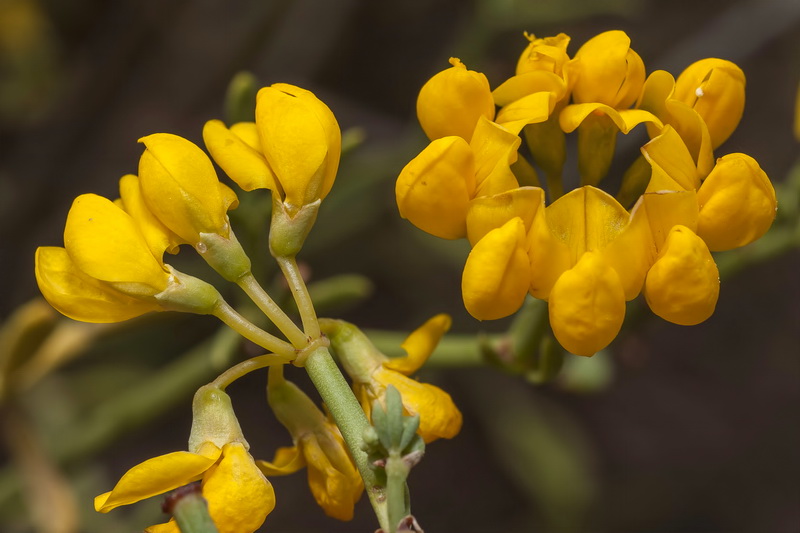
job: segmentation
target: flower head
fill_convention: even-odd
[[[296,385],[283,379],[281,368],[271,368],[268,389],[268,400],[279,421],[290,431],[295,445],[278,449],[272,462],[257,461],[259,468],[268,476],[291,474],[306,465],[308,472],[308,482],[314,497],[326,514],[340,520],[352,520],[354,507],[363,492],[363,481],[348,452],[339,429]]]
[[[130,469],[110,491],[95,498],[95,509],[100,512],[108,512],[119,506],[131,504],[169,491],[197,480],[202,480],[202,494],[208,503],[209,513],[221,533],[252,533],[258,529],[275,506],[275,498],[272,486],[258,468],[248,452],[249,446],[242,435],[228,396],[222,390],[210,385],[198,389],[193,404],[193,424],[188,451],[175,452],[150,459]],[[177,525],[173,521],[147,529],[149,531],[180,533]]]
[[[365,411],[369,416],[374,401],[383,399],[388,385],[393,385],[401,394],[404,411],[409,415],[420,414],[420,424],[417,433],[427,442],[442,438],[451,438],[459,433],[462,422],[462,415],[453,402],[449,394],[438,387],[415,380],[409,377],[421,367],[433,351],[442,335],[450,328],[451,320],[448,315],[440,314],[432,318],[408,336],[401,346],[407,356],[396,358],[389,358],[378,351],[365,335],[353,325],[342,321],[323,321],[320,325],[331,340],[331,345],[336,352],[345,370],[353,380],[353,388]]]

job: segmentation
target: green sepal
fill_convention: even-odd
[[[273,194],[273,207],[269,239],[270,251],[274,258],[285,257],[290,258],[297,256],[316,220],[321,201],[319,199],[311,203],[299,207],[288,205],[282,201],[277,194]]]

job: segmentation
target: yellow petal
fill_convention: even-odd
[[[700,206],[697,233],[706,243],[711,251],[722,251],[744,246],[756,240],[766,233],[775,218],[777,206],[775,191],[766,174],[754,159],[746,154],[737,153],[727,155],[719,159],[716,165],[699,189],[697,199]]]
[[[569,247],[573,266],[587,251],[603,249],[628,225],[629,214],[615,199],[603,191],[593,187],[581,187],[560,198],[546,209],[547,220],[551,229]]]
[[[119,292],[107,285],[81,272],[74,264],[64,248],[56,247],[39,247],[36,252],[35,273],[38,285],[44,297],[56,310],[73,319],[93,323],[106,323],[123,321],[153,311],[161,310],[155,302],[134,298]]]
[[[698,205],[696,191],[661,191],[654,193],[646,193],[642,196],[642,200],[648,220],[656,249],[661,250],[668,235],[674,226],[679,225],[684,226],[693,231],[697,228],[698,214]]]
[[[656,70],[649,75],[645,81],[642,91],[636,106],[639,109],[648,111],[660,119],[663,124],[669,122],[670,114],[666,107],[667,99],[672,96],[675,84],[675,79],[669,72],[662,70]],[[657,126],[653,124],[647,124],[649,137],[654,137],[659,134]]]
[[[682,325],[694,325],[704,321],[712,315],[719,295],[719,276],[717,268],[711,255],[702,239],[685,226],[675,226],[670,232],[657,260],[648,273],[645,285],[645,295],[648,305],[654,313],[668,321]]]
[[[702,178],[708,175],[714,164],[713,149],[708,128],[703,120],[697,112],[684,103],[674,99],[668,99],[665,105],[670,115],[669,124],[673,126],[689,150],[696,165],[698,174]]]
[[[643,287],[647,272],[655,260],[657,252],[648,217],[644,199],[640,197],[640,199],[632,209],[629,223],[611,243],[602,250],[603,258],[607,264],[617,272],[625,294],[625,299],[629,301],[637,297]]]
[[[540,123],[547,121],[553,111],[558,98],[556,94],[549,92],[536,92],[523,97],[502,108],[497,117],[496,121],[507,130],[517,135],[525,125]]]
[[[243,123],[234,125],[230,130],[220,120],[209,120],[203,127],[203,137],[206,147],[216,162],[228,176],[246,191],[261,188],[269,189],[281,196],[282,191],[276,181],[275,177],[258,145],[251,145],[253,139],[251,134],[255,133],[255,140],[258,141],[257,131],[254,123],[248,123],[252,128]],[[241,138],[236,132],[244,133],[248,139]]]
[[[311,92],[288,84],[275,84],[264,88],[257,93],[256,120],[263,153],[284,192],[284,202],[291,206],[300,207],[324,198],[331,189],[337,172],[341,148],[341,135],[338,124],[331,110]]]
[[[163,224],[190,244],[199,243],[199,233],[215,233],[227,236],[225,228],[227,208],[220,193],[217,176],[210,159],[202,150],[191,142],[176,135],[160,133],[143,137],[139,141],[147,147],[140,159],[139,166],[140,185],[146,202],[151,211]]]
[[[318,432],[308,435],[302,439],[303,452],[308,466],[308,482],[314,498],[327,515],[339,520],[348,521],[353,518],[354,506],[363,491],[363,483],[360,475],[348,455],[342,439],[334,425],[331,430],[324,433]]]
[[[544,195],[542,188],[532,187],[523,187],[490,196],[484,196],[476,198],[470,202],[469,208],[466,219],[467,227],[467,237],[473,246],[487,233],[493,229],[500,227],[513,218],[517,217],[522,218],[526,233],[530,228],[537,210],[542,203]]]
[[[700,184],[700,177],[697,172],[697,168],[688,149],[674,128],[668,125],[662,130],[661,134],[654,138],[642,147],[641,151],[649,162],[658,164],[664,171],[684,189],[689,190],[696,190]]]
[[[707,125],[711,139],[712,148],[718,147],[731,135],[736,128],[743,114],[745,99],[745,75],[737,65],[729,61],[715,58],[707,58],[695,62],[682,72],[676,81],[674,97],[692,107],[703,119]]]
[[[529,72],[540,71],[544,71],[551,72],[559,76],[563,76],[563,68],[570,59],[566,51],[571,38],[562,32],[555,36],[536,39],[533,35],[525,35],[531,41],[519,58],[516,69],[516,74],[521,75]]]
[[[469,70],[456,58],[450,58],[451,67],[433,76],[421,89],[417,101],[417,115],[421,125],[429,139],[433,140],[448,136],[458,136],[469,142],[479,118],[483,116],[490,120],[494,118],[495,106],[487,78],[481,73]]]
[[[64,233],[65,247],[76,267],[88,275],[103,281],[125,283],[134,283],[146,288],[152,296],[166,289],[169,276],[160,259],[154,257],[144,237],[131,217],[108,199],[92,194],[84,194],[75,199],[68,215]]]
[[[440,438],[453,438],[460,431],[462,423],[462,414],[455,405],[449,394],[436,386],[419,382],[404,375],[389,369],[379,369],[374,376],[384,389],[390,385],[396,387],[400,393],[405,411],[411,415],[420,414],[420,425],[417,433],[428,443]]]
[[[119,183],[120,195],[123,209],[133,218],[145,239],[154,257],[162,257],[165,251],[177,254],[179,245],[185,243],[179,237],[160,222],[150,211],[143,198],[138,177],[134,175],[126,175],[121,178]]]
[[[236,442],[224,445],[222,453],[222,458],[213,470],[203,478],[202,493],[208,502],[209,512],[220,533],[251,533],[258,529],[275,506],[275,493],[270,483],[263,475],[242,443]]]
[[[504,107],[527,96],[537,93],[552,93],[556,101],[561,100],[566,94],[566,84],[562,77],[550,71],[536,70],[510,77],[492,92],[495,103],[499,106]],[[497,122],[501,122],[498,117]]]
[[[574,131],[591,115],[606,115],[622,134],[628,134],[633,128],[642,123],[652,124],[657,128],[662,128],[662,121],[652,113],[641,109],[617,110],[607,105],[596,103],[586,103],[569,105],[562,110],[559,116],[559,122],[563,130],[567,133]]]
[[[389,359],[382,365],[406,375],[410,375],[421,367],[433,352],[444,334],[449,330],[452,322],[451,316],[445,314],[438,314],[427,321],[408,336],[400,346],[406,352],[406,356]]]
[[[150,459],[132,468],[121,478],[112,491],[99,496],[95,498],[95,509],[100,512],[107,512],[119,506],[133,503],[174,489],[196,480],[217,461],[217,457],[209,457],[185,451],[180,451],[167,454]]]
[[[396,184],[396,199],[401,216],[410,220],[415,226],[437,237],[448,239],[456,239],[466,236],[466,215],[470,199],[475,195],[475,169],[472,151],[466,141],[459,137],[451,136],[433,141],[401,171]]]
[[[630,107],[639,95],[645,79],[644,65],[640,57],[630,47],[630,38],[623,31],[607,31],[592,38],[579,49],[575,56],[578,74],[573,91],[574,98],[576,103],[598,102],[619,109]]]
[[[230,132],[237,137],[251,148],[260,154],[261,152],[261,144],[257,126],[255,122],[241,122],[233,124],[230,128]]]
[[[563,273],[553,287],[549,299],[549,315],[551,327],[556,338],[565,349],[577,355],[590,356],[608,345],[617,335],[622,325],[625,313],[625,294],[617,273],[604,262],[600,253],[589,251],[584,254],[573,268]]]
[[[180,529],[177,524],[174,518],[168,522],[151,526],[144,529],[145,533],[181,533]]]
[[[474,247],[467,258],[462,278],[462,293],[466,309],[471,315],[480,320],[491,320],[505,317],[515,312],[522,305],[530,283],[530,267],[527,251],[525,228],[522,219],[514,218],[502,226],[487,233]]]
[[[279,476],[288,475],[296,472],[304,467],[306,463],[304,458],[297,446],[281,447],[277,449],[272,462],[260,460],[256,461],[257,466],[265,476]]]
[[[518,136],[495,123],[481,116],[476,127],[470,146],[474,155],[476,192],[476,196],[487,196],[517,188],[519,185],[510,167],[517,160],[517,153],[521,140]]]
[[[543,199],[535,214],[531,227],[528,233],[528,250],[530,270],[531,274],[530,279],[529,293],[534,297],[546,300],[554,284],[564,271],[572,266],[570,249],[564,240],[564,235],[555,233],[549,224]]]

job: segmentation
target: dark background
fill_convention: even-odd
[[[467,252],[463,245],[430,239],[397,216],[392,185],[402,166],[425,145],[413,111],[417,90],[453,56],[487,75],[493,88],[509,76],[524,45],[523,30],[543,36],[564,32],[572,37],[571,53],[596,32],[625,29],[649,71],[661,68],[676,74],[696,59],[713,56],[734,60],[747,75],[747,108],[738,130],[715,155],[741,151],[755,157],[774,182],[784,181],[799,155],[792,130],[800,67],[800,3],[793,0],[690,1],[582,0],[475,1],[263,0],[135,0],[0,0],[0,307],[0,318],[38,293],[32,273],[35,246],[62,244],[61,232],[72,198],[88,191],[115,198],[118,177],[135,171],[142,148],[135,139],[153,132],[173,132],[200,143],[202,123],[222,116],[224,95],[231,77],[240,70],[251,70],[263,84],[290,82],[314,91],[335,113],[343,129],[363,127],[366,141],[344,160],[330,204],[340,188],[356,192],[358,200],[332,218],[341,231],[318,230],[304,259],[316,280],[351,271],[370,277],[375,286],[373,297],[342,315],[363,327],[410,330],[438,311],[454,315],[454,331],[502,330],[504,323],[480,324],[467,315],[460,304],[460,270]],[[554,385],[538,387],[489,368],[434,371],[425,376],[450,391],[465,414],[464,432],[453,441],[434,443],[410,480],[414,512],[428,532],[559,531],[592,532],[800,532],[800,428],[797,421],[800,402],[800,258],[796,250],[724,279],[718,310],[705,324],[685,329],[648,315],[603,354],[615,371],[611,385],[590,394]],[[69,466],[70,477],[81,469],[97,473],[90,490],[106,491],[127,468],[150,456],[186,447],[190,397],[146,428],[113,443],[106,452]],[[302,474],[274,481],[279,505],[264,527],[265,532],[372,531],[376,525],[365,499],[358,505],[356,521],[344,525],[327,519],[311,500]],[[265,411],[262,374],[231,387],[253,454],[266,458],[289,439]],[[152,354],[199,340],[214,326],[204,318],[152,318],[157,333],[133,342],[148,365],[159,366]],[[132,531],[158,520],[158,501],[141,504],[147,510],[92,517],[89,500],[79,500],[87,521],[79,531]],[[111,365],[120,345],[111,346],[61,370],[67,396],[72,378],[95,365]],[[0,515],[2,531],[32,531],[24,518]]]

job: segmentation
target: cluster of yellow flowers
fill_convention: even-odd
[[[119,182],[120,198],[114,201],[89,193],[76,198],[67,217],[63,247],[42,247],[37,250],[35,271],[40,290],[51,305],[68,317],[87,322],[118,322],[152,311],[171,310],[214,315],[271,353],[242,362],[198,390],[193,403],[193,421],[188,449],[149,459],[128,471],[111,491],[95,498],[95,508],[102,513],[194,482],[200,480],[210,515],[221,533],[253,533],[275,506],[275,493],[266,476],[290,474],[307,465],[309,486],[316,500],[328,515],[345,521],[352,518],[354,505],[364,491],[362,476],[337,425],[310,398],[283,377],[282,365],[291,362],[300,367],[313,351],[330,342],[321,333],[328,334],[344,368],[351,373],[354,391],[368,416],[374,400],[382,400],[390,384],[401,390],[405,412],[422,418],[418,434],[427,442],[459,433],[462,416],[446,392],[407,377],[423,364],[450,325],[449,317],[437,316],[411,335],[405,345],[407,357],[388,360],[354,326],[336,321],[318,321],[294,260],[314,222],[320,204],[334,184],[341,151],[341,132],[332,111],[311,92],[291,85],[275,84],[257,93],[256,121],[235,124],[228,128],[218,119],[207,122],[203,131],[204,143],[218,165],[245,191],[263,187],[272,191],[273,208],[269,247],[298,299],[303,326],[301,330],[253,279],[250,261],[232,230],[226,211],[239,205],[235,192],[219,181],[211,159],[196,144],[176,135],[160,133],[139,139],[146,146],[140,160],[138,175],[125,175]],[[254,460],[224,388],[247,372],[270,365],[267,399],[275,415],[291,434],[295,445],[279,449],[272,462]],[[236,312],[210,283],[182,273],[163,261],[165,252],[176,253],[181,245],[190,245],[226,280],[238,284],[287,338],[288,342],[261,330]],[[178,524],[174,520],[148,528],[149,533],[179,532]]]
[[[416,114],[431,143],[400,172],[395,188],[400,214],[422,230],[445,239],[467,238],[472,247],[463,271],[462,290],[466,310],[479,320],[499,319],[518,311],[527,294],[547,301],[552,331],[565,350],[588,357],[608,345],[621,330],[627,303],[643,292],[651,311],[670,322],[685,325],[699,324],[713,314],[719,291],[719,274],[710,252],[739,248],[763,236],[776,216],[776,197],[769,179],[752,157],[738,152],[714,160],[713,151],[729,137],[739,123],[744,108],[745,78],[740,68],[726,60],[710,58],[694,62],[676,78],[661,69],[646,75],[644,64],[623,31],[607,31],[588,40],[572,58],[568,53],[569,36],[530,39],[519,59],[515,74],[492,91],[486,77],[451,58],[452,67],[433,76],[420,90]],[[618,133],[626,134],[643,123],[650,138],[624,176],[616,197],[597,187],[610,171]],[[562,175],[567,153],[567,134],[575,132],[580,185],[566,192]],[[521,136],[526,139],[527,151],[520,151]]]

